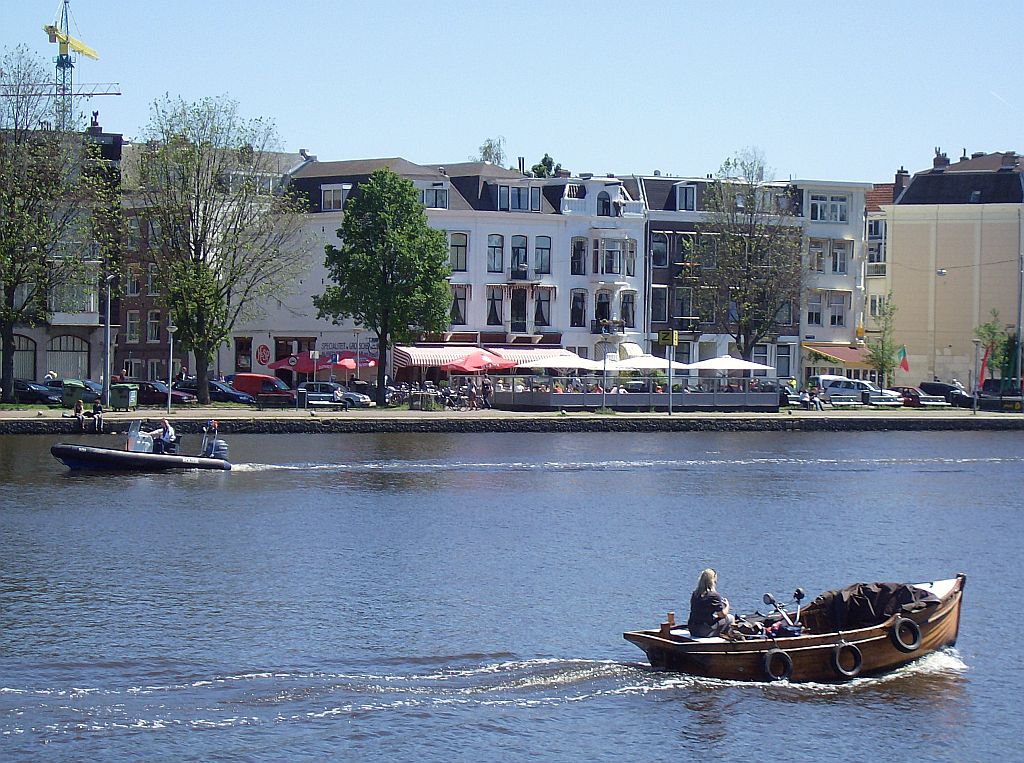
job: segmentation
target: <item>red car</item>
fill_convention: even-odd
[[[948,407],[949,403],[940,395],[930,395],[922,391],[920,388],[911,386],[897,386],[889,388],[901,395],[904,400],[903,406],[908,407]]]
[[[138,385],[138,404],[145,406],[167,406],[168,390],[166,383],[157,381],[132,381],[128,383]],[[193,404],[197,402],[197,396],[177,390],[171,390],[171,404]]]

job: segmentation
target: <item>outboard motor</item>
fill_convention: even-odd
[[[217,421],[209,421],[204,429],[204,434],[203,447],[201,457],[218,459],[228,461],[228,446],[225,440],[217,438]]]

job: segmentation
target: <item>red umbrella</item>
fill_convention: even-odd
[[[517,361],[504,359],[483,350],[473,350],[462,360],[438,366],[441,370],[465,373],[475,373],[483,371],[513,368],[517,365]]]
[[[282,369],[292,370],[297,373],[314,374],[319,365],[314,362],[310,355],[309,351],[304,351],[299,353],[288,356],[272,363],[268,364],[268,368],[275,370]]]

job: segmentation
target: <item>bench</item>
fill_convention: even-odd
[[[829,403],[833,408],[846,407],[859,407],[863,405],[862,401],[859,397],[847,396],[840,396],[834,395],[829,397]]]
[[[274,394],[256,394],[256,401],[257,407],[261,410],[268,408],[289,408],[295,406],[295,400],[288,395]]]
[[[309,409],[342,410],[348,410],[349,404],[344,401],[310,400],[306,400],[306,407]]]

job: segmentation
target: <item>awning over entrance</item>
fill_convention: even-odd
[[[835,362],[853,368],[870,368],[867,356],[868,352],[867,347],[850,347],[849,345],[805,342],[801,346],[806,350],[810,350]]]
[[[487,350],[507,360],[512,360],[521,366],[531,365],[535,367],[541,365],[541,361],[545,361],[549,359],[556,360],[561,357],[570,357],[577,360],[576,355],[561,348],[543,347],[527,347],[506,348],[492,347]],[[551,362],[551,367],[559,367],[556,362]]]
[[[480,349],[473,346],[452,347],[452,346],[432,347],[395,346],[393,352],[395,367],[434,367],[462,361],[472,352]]]

